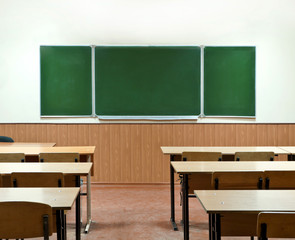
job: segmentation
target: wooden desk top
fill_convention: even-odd
[[[200,202],[207,213],[214,213],[237,212],[248,212],[275,211],[295,211],[295,190],[195,190],[194,192]]]
[[[81,155],[93,155],[95,150],[95,146],[68,146],[66,147],[12,147],[0,147],[0,153],[25,153],[25,155],[30,156],[34,156],[38,155],[42,152],[77,152]]]
[[[288,171],[295,170],[295,161],[261,161],[263,162],[255,161],[240,161],[242,162],[236,161],[206,161],[207,162],[191,161],[186,162],[180,161],[170,162],[177,174],[192,173],[208,173],[226,171],[230,172],[234,172],[259,171],[273,170]]]
[[[10,174],[13,172],[62,172],[63,174],[67,174],[85,176],[89,173],[93,164],[94,163],[86,162],[82,162],[84,163],[78,162],[80,163],[0,163],[0,174]]]
[[[293,146],[282,146],[279,148],[283,149],[283,150],[288,152],[292,154],[295,154],[295,147]]]
[[[79,192],[79,188],[0,188],[0,202],[11,201],[26,201],[44,203],[49,205],[56,210],[59,209],[70,210],[75,201],[76,197],[77,197]]]
[[[36,143],[20,142],[0,142],[0,147],[52,147],[56,145],[56,143]]]
[[[220,152],[223,154],[233,155],[237,152],[273,152],[277,155],[278,154],[289,154],[289,152],[279,147],[271,146],[261,147],[263,146],[255,147],[256,146],[250,147],[237,146],[233,147],[222,146],[216,147],[188,147],[184,146],[174,147],[165,147],[163,146],[161,147],[163,154],[172,155],[180,155],[184,152]]]

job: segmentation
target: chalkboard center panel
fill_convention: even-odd
[[[199,47],[119,47],[109,46],[107,47],[96,47],[95,52],[95,69],[96,115],[102,115],[125,116],[165,116],[172,115],[179,116],[184,115],[191,116],[200,114],[200,51]]]

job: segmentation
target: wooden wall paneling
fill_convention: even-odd
[[[121,159],[120,152],[121,152],[120,139],[120,124],[113,124],[110,128],[110,150],[111,148],[110,155],[110,182],[118,183],[122,181],[121,176],[121,169],[122,167],[126,167],[126,165],[124,165],[120,162],[124,162],[123,155]]]
[[[223,124],[223,129],[225,137],[224,140],[224,146],[235,146],[236,144],[236,124]]]
[[[8,132],[7,127],[9,125],[6,124],[1,124],[0,127],[0,136],[9,136],[6,134],[9,134],[9,130]],[[12,137],[11,134],[10,136]]]
[[[16,138],[15,136],[14,141],[25,142],[27,141],[26,136],[26,124],[17,124],[16,127]]]
[[[25,138],[27,142],[36,142],[37,140],[37,124],[24,124],[25,130]]]
[[[267,126],[267,131],[268,135],[267,142],[267,146],[278,146],[278,124],[269,124],[265,125]]]
[[[152,168],[152,173],[153,173],[151,181],[154,182],[162,182],[162,181],[163,175],[162,177],[163,169],[163,165],[162,156],[163,154],[160,148],[162,144],[161,130],[162,125],[158,124],[154,124],[151,128],[152,128],[152,160],[151,164]]]
[[[173,138],[172,140],[173,134],[173,126],[170,124],[162,124],[160,128],[159,127],[161,139],[161,146],[172,146],[173,142]],[[169,182],[170,180],[170,156],[166,155],[163,155],[161,150],[161,155],[160,162],[161,160],[163,165],[162,174],[162,182]]]
[[[186,146],[193,146],[194,142],[194,131],[193,124],[184,124],[183,129],[184,139],[183,137],[184,141],[183,144]]]
[[[79,124],[78,127],[78,137],[79,145],[82,146],[88,146],[89,144],[89,125],[87,124]]]
[[[225,131],[225,124],[217,124],[215,125],[214,138],[214,146],[224,146],[225,144],[225,136],[226,138]]]
[[[100,125],[99,126],[99,140],[101,148],[100,149],[100,153],[98,157],[99,157],[101,165],[99,167],[99,171],[97,171],[99,181],[102,182],[110,182],[111,177],[110,174],[110,150],[111,152],[110,145],[110,129],[111,125],[107,124],[102,124]]]
[[[248,143],[247,138],[247,124],[237,124],[236,127],[236,146],[247,146]]]
[[[77,146],[79,145],[78,130],[78,125],[76,124],[69,124],[67,125],[68,131],[68,144],[72,146]]]
[[[267,141],[268,143],[268,138],[267,125],[265,124],[258,124],[257,127],[257,146],[266,146]]]
[[[46,142],[47,140],[47,125],[45,124],[37,124],[37,131],[36,135],[37,133],[36,140],[38,142]]]
[[[258,124],[257,127],[257,145],[260,146],[277,146],[278,142],[277,125],[278,124]]]
[[[0,136],[6,136],[5,133],[6,135],[5,127],[6,129],[6,124],[0,124]]]
[[[205,146],[204,137],[205,139],[205,133],[204,124],[195,124],[194,127],[194,146]]]
[[[16,128],[14,124],[5,124],[7,125],[2,125],[0,132],[1,132],[0,135],[4,136],[8,136],[13,138],[14,140],[13,135],[15,136],[15,131],[13,134],[13,129],[12,127],[14,126]]]
[[[16,124],[8,124],[4,125],[0,125],[0,135],[5,136],[12,137],[10,138],[16,139]]]
[[[257,144],[257,125],[253,124],[247,124],[246,128],[247,130],[246,129],[247,135],[247,146],[256,146]]]
[[[288,141],[290,146],[295,146],[295,124],[288,124],[288,133],[289,131],[288,137],[289,141]]]
[[[57,124],[48,124],[47,127],[47,142],[53,142],[57,143],[57,146],[62,146],[62,143],[58,143],[57,140],[58,142],[57,135],[58,133]]]
[[[290,140],[289,133],[290,133],[289,126],[288,124],[279,124],[278,126],[277,124],[278,134],[278,145],[281,146],[289,146],[289,138]]]
[[[100,125],[92,124],[90,124],[88,128],[89,141],[89,145],[92,146],[96,146],[94,156],[93,163],[94,161],[93,167],[93,171],[94,175],[92,178],[92,182],[97,182],[101,181],[100,176],[100,166],[102,165],[101,160],[101,155],[100,157],[101,150],[100,152],[101,147],[100,136]]]
[[[156,136],[152,135],[152,131],[153,125],[151,124],[143,124],[142,126],[141,124],[142,133],[142,137],[141,142],[142,140],[141,153],[143,181],[146,182],[151,182],[155,181],[155,172],[156,168],[154,167],[158,165],[157,161],[160,159],[155,159],[159,156],[155,156],[153,151],[155,146],[152,144],[158,140],[153,138],[155,137],[158,138],[158,136]],[[154,125],[158,126],[158,123]]]
[[[173,142],[173,146],[184,146],[184,125],[182,124],[172,124]]]
[[[142,140],[141,125],[139,124],[133,124],[135,125],[131,125],[131,181],[133,182],[137,182],[139,183],[143,181],[142,174],[142,158],[141,160],[142,155],[141,150],[142,144]]]
[[[160,146],[182,146],[186,145],[195,146],[237,146],[241,145],[248,146],[295,145],[295,124],[183,124],[177,123],[175,124],[0,124],[0,134],[12,137],[15,141],[24,142],[56,142],[58,146],[73,145],[92,145],[96,146],[94,162],[94,175],[91,179],[95,182],[138,183],[169,182],[169,167],[170,161],[169,156],[164,156],[160,150]],[[285,157],[280,157],[279,160],[283,159]]]
[[[204,145],[202,146],[215,146],[215,131],[214,133],[215,129],[215,124],[205,124],[203,125],[204,129],[204,134],[203,143]]]
[[[57,144],[61,146],[66,146],[70,145],[69,143],[69,139],[68,135],[69,135],[68,129],[68,125],[66,124],[58,124],[57,127],[57,132],[58,132],[55,142],[59,143]]]
[[[120,155],[122,163],[121,172],[122,182],[127,183],[131,183],[131,128],[130,124],[121,124],[120,127],[120,141],[121,145],[120,150]]]
[[[277,143],[278,146],[289,146],[290,144],[290,125],[288,124],[278,124],[277,127],[277,132],[278,136]],[[279,155],[279,156],[275,158],[280,161],[286,161],[288,159],[287,156],[288,155]]]
[[[257,144],[257,131],[256,126],[255,126],[251,124],[236,124],[236,135],[235,133],[236,139],[236,146],[256,146]]]

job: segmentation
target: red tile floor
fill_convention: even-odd
[[[82,240],[89,240],[103,239],[118,240],[141,239],[150,240],[183,240],[183,230],[180,224],[181,214],[181,208],[179,204],[179,186],[176,187],[175,195],[176,205],[176,220],[180,231],[173,231],[170,222],[170,190],[169,185],[92,185],[92,216],[93,222],[88,234],[82,233]],[[208,239],[208,217],[202,208],[197,199],[190,199],[190,239],[201,240]],[[68,240],[75,239],[74,228],[74,212],[72,209],[68,214],[68,223],[67,232]],[[82,205],[83,211],[82,215],[84,223],[86,218],[86,199],[82,196]],[[223,240],[234,240],[251,239],[248,237],[224,237]],[[49,239],[56,239],[55,234]]]

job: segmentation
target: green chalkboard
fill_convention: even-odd
[[[154,47],[118,46],[99,46],[95,48],[95,75],[96,115],[127,116],[183,116],[198,115],[200,112],[200,48],[192,46],[158,46]]]
[[[255,116],[255,47],[205,47],[204,52],[204,114],[208,116]]]
[[[41,116],[69,116],[92,115],[92,91],[91,68],[91,48],[82,46],[40,46],[40,53],[41,75]]]

